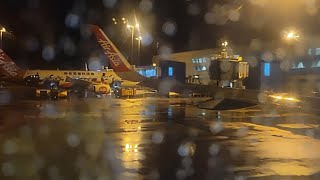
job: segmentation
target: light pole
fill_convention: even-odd
[[[140,56],[141,52],[140,54],[141,50],[140,52],[141,48],[141,43],[142,37],[140,36],[135,39],[138,41],[138,60],[137,65],[140,65]]]
[[[3,45],[2,41],[3,39],[2,40],[3,36],[3,33],[7,31],[6,30],[3,26],[2,29],[0,31],[0,40],[1,44],[0,42],[1,48],[0,46],[1,50]]]
[[[134,32],[136,27],[138,29],[139,28],[139,24],[138,23],[134,26],[129,24],[128,23],[127,28],[131,30],[131,56],[132,62],[133,64],[133,60],[134,48]]]

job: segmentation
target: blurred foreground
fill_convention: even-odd
[[[153,179],[245,179],[249,178],[274,179],[284,178],[289,179],[319,179],[320,163],[320,140],[319,118],[317,114],[301,112],[278,106],[256,106],[235,110],[224,111],[199,109],[196,104],[208,98],[162,98],[114,99],[110,97],[99,99],[92,99],[49,101],[23,101],[17,105],[7,106],[1,106],[0,147],[1,158],[0,163],[0,179],[113,179]]]

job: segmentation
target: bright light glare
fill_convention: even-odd
[[[228,44],[228,42],[226,41],[222,43],[222,46],[226,47]]]
[[[289,39],[298,38],[300,37],[293,32],[291,32],[287,34],[287,38]]]
[[[2,29],[0,31],[2,32],[6,32],[6,30],[3,26]]]
[[[269,97],[279,100],[286,100],[291,101],[298,102],[301,100],[295,99],[297,98],[287,96],[275,95],[269,95]]]

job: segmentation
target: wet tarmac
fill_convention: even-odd
[[[149,179],[153,180],[162,179],[167,180],[176,179],[180,180],[187,179],[203,180],[220,179],[320,179],[320,138],[319,115],[279,106],[256,106],[236,110],[220,111],[201,109],[197,107],[197,103],[207,98],[160,98],[116,99],[107,97],[99,99],[92,98],[79,100],[39,101],[26,101],[17,105],[1,106],[0,141],[0,179],[25,179],[40,180],[44,179],[65,180],[73,179],[88,180],[94,179],[103,180]]]

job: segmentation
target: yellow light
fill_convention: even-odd
[[[294,33],[293,32],[289,32],[291,33],[288,33],[287,38],[289,38],[289,39],[294,37]]]
[[[155,67],[156,65],[156,63],[154,63],[151,65]]]
[[[6,29],[3,27],[2,26],[1,32],[6,32]]]
[[[297,30],[291,30],[293,29],[287,31],[283,31],[283,36],[286,40],[290,40],[297,39],[300,37],[298,34]]]
[[[295,99],[297,98],[287,96],[273,95],[269,95],[269,97],[279,100],[285,100],[298,102],[301,100]]]
[[[228,44],[228,42],[226,41],[222,43],[222,46],[226,47]]]
[[[128,24],[127,27],[128,28],[130,29],[132,26]]]
[[[115,18],[112,18],[112,21],[115,21]]]
[[[137,22],[136,27],[136,28],[140,28],[138,27],[140,26]]]
[[[125,18],[123,17],[122,16],[122,20],[125,21]]]

